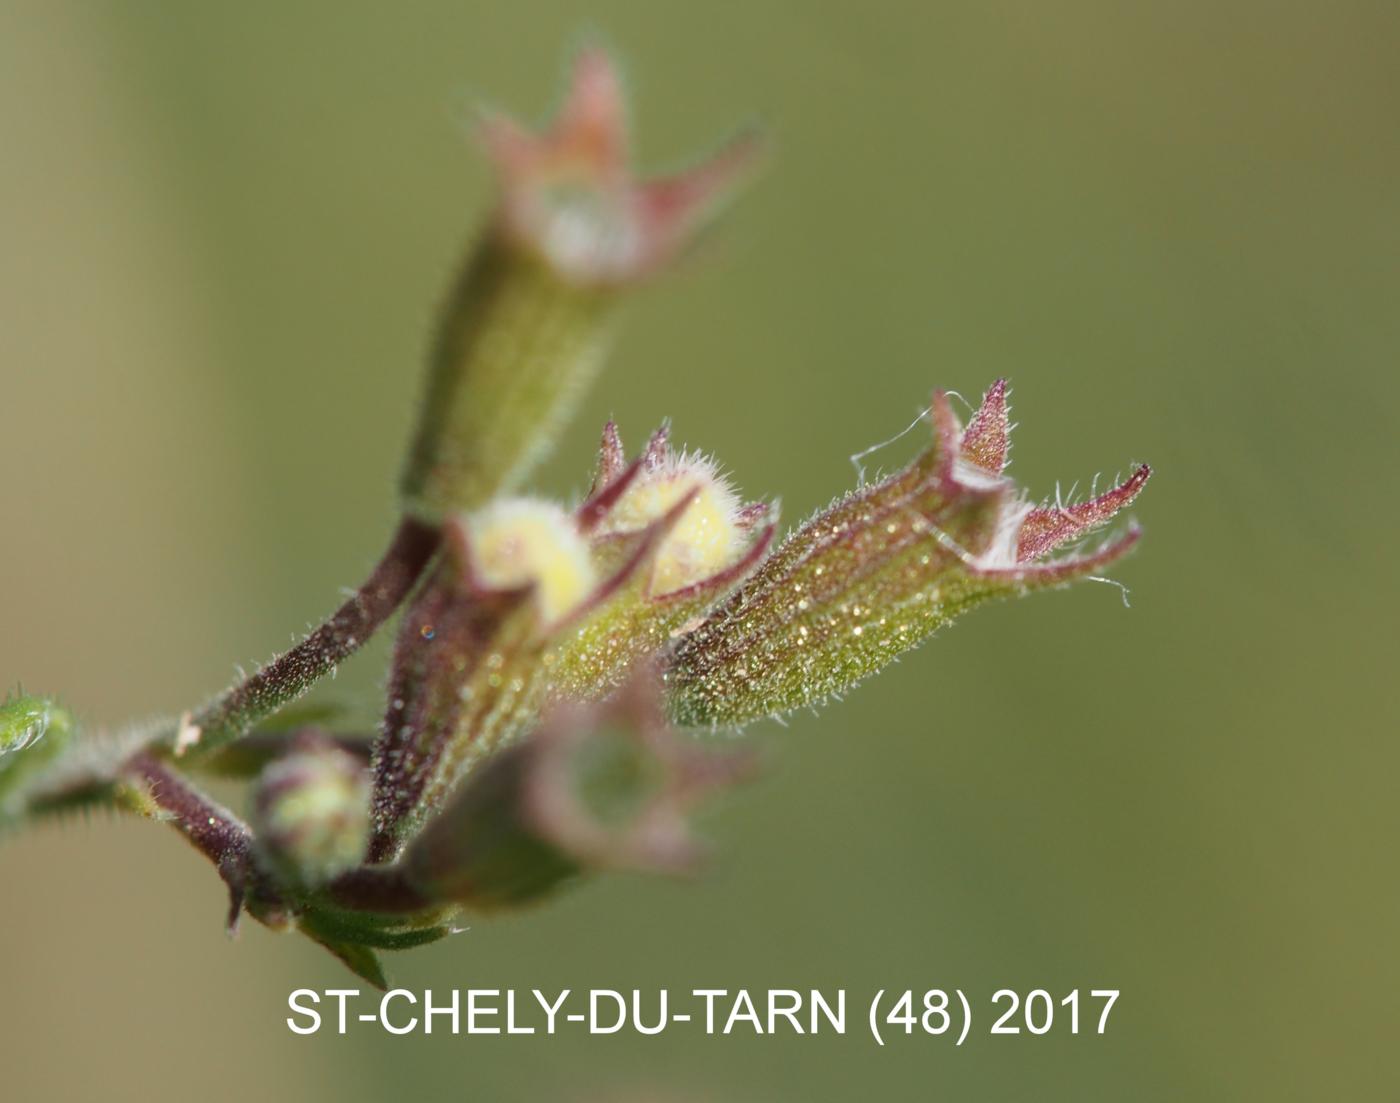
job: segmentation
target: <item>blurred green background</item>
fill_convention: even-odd
[[[640,301],[606,377],[538,484],[564,494],[584,485],[599,424],[613,412],[633,443],[668,414],[681,440],[716,451],[748,493],[778,495],[795,520],[854,482],[847,456],[904,428],[936,384],[975,398],[996,375],[1010,375],[1018,429],[1012,472],[1038,495],[1149,459],[1159,472],[1137,510],[1148,538],[1117,574],[1133,593],[1092,585],[980,611],[835,707],[761,730],[775,767],[711,820],[719,861],[698,885],[616,878],[391,962],[405,987],[848,987],[962,987],[984,1004],[995,988],[1121,988],[1107,1036],[985,1037],[986,1014],[964,1049],[918,1037],[877,1049],[858,1027],[846,1038],[557,1037],[552,1039],[290,1035],[284,1023],[289,988],[337,986],[349,977],[311,944],[249,926],[235,945],[223,939],[220,886],[173,834],[126,820],[43,829],[0,848],[0,1094],[7,1099],[597,1099],[650,1090],[684,1100],[1011,1099],[1394,1099],[1400,1091],[1394,618],[1396,368],[1400,345],[1400,10],[1392,3],[1111,2],[568,4],[0,3],[0,609],[0,678],[62,694],[94,724],[193,704],[325,612],[375,558],[387,533],[433,307],[491,192],[465,136],[468,107],[482,96],[537,119],[552,101],[569,43],[594,27],[627,61],[644,163],[665,168],[756,117],[776,139],[772,166],[703,256]],[[344,667],[334,689],[373,715],[383,654]]]

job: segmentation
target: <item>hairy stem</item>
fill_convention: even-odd
[[[187,838],[191,845],[213,863],[230,891],[230,905],[227,922],[230,929],[235,927],[248,889],[251,872],[252,833],[241,820],[196,789],[167,764],[152,754],[141,752],[128,759],[122,770],[122,779],[131,789],[134,805],[146,815],[169,822]]]
[[[439,545],[439,530],[434,526],[406,517],[400,524],[389,547],[367,580],[337,611],[297,645],[276,658],[196,712],[176,735],[176,755],[191,750],[208,753],[244,735],[250,728],[308,690],[319,679],[364,644],[397,609],[414,586]]]

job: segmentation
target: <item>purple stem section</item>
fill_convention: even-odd
[[[121,772],[128,780],[139,783],[159,809],[196,849],[213,863],[230,891],[229,930],[235,929],[249,883],[252,835],[249,829],[231,813],[202,794],[162,761],[150,753],[142,752],[128,760]]]
[[[437,527],[407,516],[400,524],[387,551],[364,584],[334,614],[297,645],[275,659],[195,713],[190,722],[198,732],[194,748],[201,752],[212,750],[244,735],[250,728],[310,688],[319,679],[364,644],[399,607],[415,585],[440,543],[440,533]],[[177,754],[185,749],[177,745]]]

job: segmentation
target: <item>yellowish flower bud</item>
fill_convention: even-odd
[[[683,453],[667,453],[635,478],[599,527],[599,536],[639,532],[665,519],[680,503],[688,499],[690,503],[666,533],[656,551],[649,581],[653,595],[669,594],[722,572],[744,555],[752,539],[739,525],[740,501],[711,458]]]
[[[553,503],[530,499],[503,499],[471,516],[466,523],[466,552],[474,582],[485,590],[509,590],[532,587],[540,619],[547,625],[559,621],[579,607],[595,588],[597,577],[586,542],[571,515]]]
[[[579,519],[552,503],[531,499],[501,499],[471,515],[449,521],[444,530],[446,554],[405,615],[395,656],[388,708],[374,755],[373,835],[369,854],[376,862],[391,858],[477,760],[514,739],[536,719],[548,666],[545,655],[552,642],[621,586],[619,572],[598,570]]]
[[[678,634],[694,624],[760,562],[771,541],[776,510],[764,503],[743,504],[710,458],[669,448],[665,429],[655,433],[639,459],[628,465],[615,425],[605,427],[594,493],[579,509],[580,527],[587,533],[595,562],[609,572],[634,562],[616,596],[586,613],[577,629],[561,637],[550,655],[550,692],[555,698],[597,699],[617,688],[631,663],[669,648]]]
[[[270,764],[259,779],[254,802],[253,826],[258,847],[265,861],[304,884],[316,885],[358,865],[364,858],[369,836],[370,779],[364,762],[325,738],[309,733],[303,736],[293,751]]]

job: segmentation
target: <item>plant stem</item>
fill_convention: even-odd
[[[389,547],[364,584],[329,618],[293,648],[273,659],[250,677],[233,686],[182,723],[174,747],[177,756],[189,750],[203,754],[224,746],[304,692],[336,665],[363,645],[404,601],[437,549],[440,537],[437,527],[406,516],[399,525]]]
[[[230,930],[234,930],[245,899],[251,872],[252,834],[246,825],[231,813],[200,792],[156,756],[143,752],[131,757],[122,768],[123,780],[136,788],[138,797],[148,798],[148,805],[137,804],[148,815],[171,822],[197,850],[213,863],[230,891],[230,904],[227,922]]]

